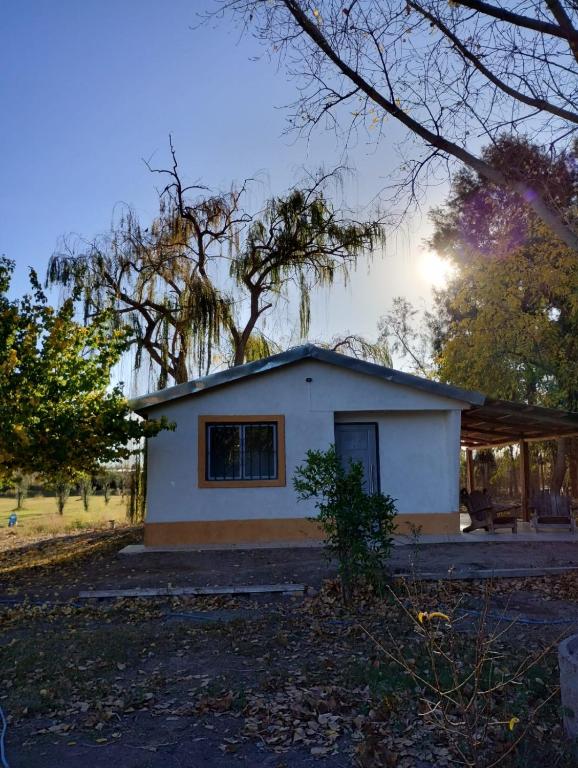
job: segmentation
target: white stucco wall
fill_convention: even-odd
[[[149,441],[148,466],[148,522],[308,517],[314,513],[312,506],[296,501],[291,480],[295,467],[301,463],[310,447],[324,449],[334,442],[334,421],[374,421],[378,422],[381,490],[396,498],[399,513],[446,513],[458,510],[460,408],[465,404],[313,360],[306,360],[266,374],[158,406],[149,413],[152,418],[162,415],[177,423],[176,432],[164,432]],[[199,415],[260,415],[285,415],[287,486],[267,488],[198,488],[197,428]]]
[[[457,511],[459,507],[460,410],[423,411],[365,413],[362,420],[378,423],[378,436],[379,466],[381,490],[396,499],[396,506],[399,513],[444,513]],[[361,421],[358,413],[337,413],[335,421],[340,423]]]

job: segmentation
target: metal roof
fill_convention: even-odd
[[[552,439],[578,434],[578,413],[487,398],[482,406],[475,406],[468,410],[462,411],[461,442],[464,447],[474,448],[499,447],[524,440],[533,441]]]
[[[523,440],[543,440],[578,434],[578,413],[493,399],[480,392],[468,390],[437,382],[325,349],[312,344],[305,344],[257,361],[238,366],[133,399],[130,403],[132,409],[142,415],[159,406],[185,397],[202,395],[206,391],[270,372],[301,361],[312,359],[438,396],[459,401],[471,407],[462,410],[461,433],[462,447],[473,448],[499,447]]]
[[[482,405],[487,398],[482,393],[463,389],[416,376],[325,349],[312,344],[305,344],[257,361],[234,367],[194,380],[133,399],[130,403],[131,407],[135,412],[143,414],[158,406],[184,397],[201,395],[208,390],[230,384],[251,377],[264,374],[301,361],[311,359],[364,374],[380,378],[386,381],[420,390],[435,395],[475,405]]]

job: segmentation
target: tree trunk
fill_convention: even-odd
[[[567,438],[561,438],[557,441],[555,457],[553,463],[550,484],[550,490],[555,493],[560,493],[565,478],[566,472]]]
[[[234,359],[233,366],[237,366],[242,365],[245,361],[245,354],[246,342],[240,342],[238,346],[235,347],[234,355]]]
[[[175,384],[180,384],[188,382],[189,379],[187,365],[187,351],[181,348],[176,363],[174,379],[175,379]]]

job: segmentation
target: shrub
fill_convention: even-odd
[[[320,524],[325,536],[325,544],[329,555],[337,559],[344,599],[346,603],[360,582],[378,583],[382,581],[386,562],[390,553],[396,513],[394,499],[381,493],[369,494],[363,490],[363,469],[361,463],[350,463],[349,468],[344,468],[332,445],[327,451],[311,450],[307,452],[305,463],[296,469],[293,480],[294,487],[300,500],[314,499],[318,515],[314,520]]]
[[[557,678],[557,647],[562,635],[550,638],[525,636],[521,644],[519,635],[507,638],[519,621],[494,608],[492,582],[469,590],[441,582],[432,590],[424,582],[410,581],[402,585],[399,594],[390,589],[394,609],[398,609],[396,622],[385,626],[386,642],[382,642],[365,629],[366,633],[416,692],[419,715],[437,743],[447,743],[455,764],[476,768],[556,766],[575,766],[577,762],[565,762],[562,756],[559,693]],[[412,629],[413,641],[399,643],[399,627],[409,625]],[[463,598],[468,593],[475,596],[475,608],[466,607]],[[538,755],[548,752],[544,763]]]
[[[55,494],[55,498],[59,514],[63,515],[65,505],[69,497],[71,488],[71,480],[69,476],[63,473],[58,473],[50,478],[50,484]]]

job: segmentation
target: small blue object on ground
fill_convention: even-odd
[[[16,526],[17,522],[17,516],[15,513],[11,513],[8,519],[8,527],[12,527]]]
[[[1,729],[0,736],[0,761],[3,768],[10,768],[6,757],[5,750],[5,739],[7,728],[7,721],[3,711],[1,707],[0,708]]]

